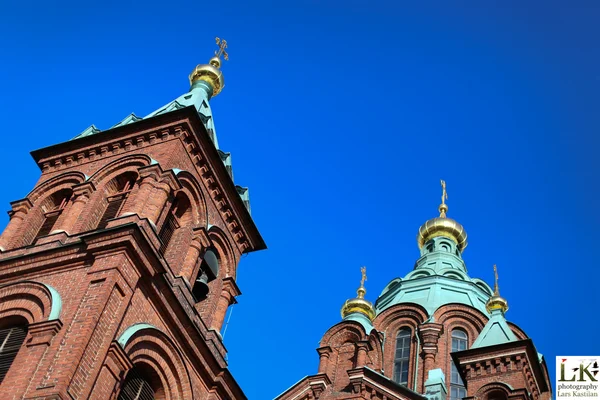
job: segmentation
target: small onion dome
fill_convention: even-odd
[[[418,246],[421,249],[427,241],[435,237],[443,236],[451,239],[456,242],[458,249],[462,252],[467,246],[467,234],[463,226],[453,219],[445,217],[448,209],[447,204],[441,204],[439,208],[440,216],[426,221],[419,229],[417,237]]]
[[[363,274],[363,278],[361,281],[361,285],[357,291],[357,297],[352,299],[346,300],[341,310],[341,315],[343,319],[353,313],[360,313],[364,315],[372,322],[376,315],[375,310],[372,303],[364,299],[366,292],[364,285],[364,281],[366,280],[366,267],[363,267],[361,270]]]
[[[507,300],[502,297],[498,294],[494,293],[488,300],[486,304],[486,308],[489,314],[490,313],[494,310],[500,309],[501,311],[505,313],[509,309]]]
[[[224,86],[224,78],[221,70],[219,69],[221,65],[220,57],[216,56],[210,59],[209,64],[198,64],[189,76],[190,84],[191,85],[198,81],[205,81],[210,85],[213,91],[212,96],[213,97],[219,94],[222,90]]]
[[[498,266],[494,265],[495,283],[494,292],[492,296],[490,297],[486,303],[486,308],[489,314],[494,310],[500,310],[504,313],[509,309],[507,300],[500,296],[499,292],[498,279],[497,267]]]

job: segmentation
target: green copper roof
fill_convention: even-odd
[[[503,313],[502,310],[497,309],[492,311],[491,316],[488,322],[474,343],[472,348],[479,348],[516,341],[516,337],[508,325]]]
[[[363,314],[358,312],[354,312],[349,314],[342,320],[347,321],[349,320],[354,321],[360,323],[364,328],[366,333],[369,334],[373,328],[372,322]]]
[[[378,314],[388,308],[400,303],[413,303],[423,306],[431,316],[440,307],[446,304],[457,303],[468,305],[488,315],[485,305],[487,300],[492,295],[492,289],[482,280],[475,278],[470,278],[460,252],[456,243],[445,237],[435,237],[426,243],[421,250],[421,256],[417,261],[413,270],[403,278],[397,278],[391,281],[382,292],[375,305]]]
[[[230,153],[220,150],[218,143],[214,121],[211,108],[209,102],[213,92],[212,87],[206,82],[201,80],[193,83],[189,91],[163,106],[142,118],[132,113],[110,128],[111,129],[130,124],[159,115],[190,106],[195,108],[218,152],[232,180],[233,180],[233,172]],[[246,207],[250,211],[249,193],[248,188],[237,185],[236,188]],[[94,125],[93,124],[71,140],[93,135],[99,134],[103,131],[99,129]]]
[[[219,147],[211,109],[209,103],[210,98],[212,94],[212,89],[205,81],[198,81],[193,84],[189,92],[184,94],[142,118],[137,116],[133,113],[130,114],[121,121],[111,127],[111,129],[129,124],[159,115],[190,106],[194,106],[206,128],[213,142],[218,149]],[[97,134],[103,132],[94,125],[92,125],[71,140],[91,135]]]

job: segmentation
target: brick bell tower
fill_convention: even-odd
[[[420,227],[417,237],[420,255],[412,270],[402,278],[395,278],[384,288],[374,304],[365,299],[366,268],[362,270],[363,276],[356,297],[345,302],[341,311],[342,321],[330,328],[321,339],[319,349],[318,372],[301,380],[279,395],[275,400],[358,400],[548,400],[552,399],[552,389],[545,359],[536,349],[531,339],[516,325],[504,319],[509,304],[499,293],[497,273],[494,290],[482,280],[468,276],[462,254],[467,246],[467,234],[462,225],[447,216],[446,185],[442,180],[442,203],[439,207],[440,215],[427,221]]]
[[[242,254],[267,248],[250,215],[247,189],[234,184],[229,154],[219,149],[209,100],[220,93],[225,83],[220,68],[222,55],[227,60],[226,42],[216,39],[220,49],[207,65],[198,65],[190,74],[190,91],[143,118],[131,114],[108,130],[100,131],[93,125],[72,140],[32,152],[43,174],[26,198],[11,202],[10,220],[0,239],[0,399],[246,399],[227,367],[226,352],[220,332],[227,309],[241,293],[236,284],[236,268]]]

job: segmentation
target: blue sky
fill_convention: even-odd
[[[239,284],[243,293],[234,309],[225,337],[231,370],[250,399],[271,399],[301,378],[318,370],[317,346],[323,332],[340,320],[339,311],[345,299],[354,296],[362,264],[368,267],[367,296],[372,302],[391,279],[408,274],[419,255],[415,238],[419,225],[435,215],[440,195],[439,178],[448,181],[449,215],[466,226],[470,243],[464,255],[470,275],[493,282],[492,264],[498,264],[502,294],[511,302],[507,318],[523,328],[546,357],[553,376],[555,355],[600,355],[597,288],[600,277],[597,261],[598,207],[600,58],[598,52],[600,5],[595,1],[415,2],[348,1],[256,2],[72,2],[5,3],[0,14],[0,64],[2,140],[0,164],[4,170],[0,202],[8,210],[10,201],[25,197],[40,174],[27,152],[74,137],[92,123],[104,130],[133,112],[143,116],[188,90],[188,72],[213,54],[215,35],[228,39],[230,59],[223,67],[227,87],[212,102],[221,149],[232,152],[236,183],[250,187],[253,215],[270,249],[245,257],[239,265]]]

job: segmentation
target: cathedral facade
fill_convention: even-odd
[[[103,132],[92,126],[73,139],[31,153],[42,172],[38,182],[25,198],[11,202],[10,220],[0,239],[0,399],[165,399],[239,400],[247,398],[227,368],[226,352],[220,333],[226,312],[240,292],[236,282],[237,264],[243,254],[266,248],[250,214],[247,189],[234,184],[230,154],[219,149],[209,101],[224,88],[220,56],[226,57],[226,42],[218,40],[219,52],[208,64],[197,66],[190,75],[190,91],[143,118],[132,114]]]
[[[531,339],[516,325],[506,320],[508,301],[500,296],[497,271],[494,265],[496,281],[493,289],[481,279],[469,277],[462,255],[467,245],[467,234],[462,225],[447,216],[446,185],[442,180],[442,199],[439,216],[425,222],[418,230],[417,242],[420,253],[413,270],[404,277],[393,279],[383,290],[374,305],[365,299],[366,268],[361,269],[363,276],[355,298],[346,301],[341,310],[342,321],[330,328],[323,336],[318,349],[319,360],[317,373],[304,378],[278,396],[275,400],[308,400],[357,399],[380,400],[551,400],[552,390],[545,359],[536,349]]]
[[[42,174],[27,197],[11,202],[10,221],[0,237],[0,399],[79,399],[242,400],[247,398],[227,368],[226,351],[219,333],[228,308],[241,293],[236,283],[237,264],[243,254],[267,248],[250,214],[248,189],[234,184],[230,154],[220,150],[209,100],[224,88],[220,57],[227,57],[226,42],[218,40],[219,50],[208,64],[198,65],[190,75],[190,91],[142,118],[132,114],[103,132],[93,125],[72,140],[32,152]],[[326,332],[317,351],[319,359],[316,373],[300,380],[275,400],[352,399],[387,400],[415,399],[550,400],[552,392],[545,361],[525,332],[505,318],[509,303],[500,296],[497,278],[494,289],[480,279],[469,277],[462,255],[467,245],[467,233],[459,223],[448,217],[444,184],[440,214],[419,228],[417,239],[420,256],[406,277],[393,279],[383,290],[374,305],[365,299],[366,269],[356,296],[343,304],[341,321]]]

